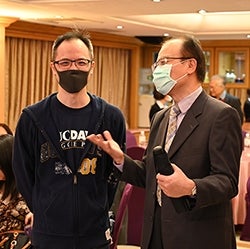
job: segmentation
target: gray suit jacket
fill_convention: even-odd
[[[164,248],[169,249],[235,249],[236,247],[232,214],[231,199],[238,193],[238,179],[240,160],[242,145],[241,124],[236,110],[222,102],[215,99],[202,92],[188,111],[178,129],[175,137],[169,150],[169,157],[171,161],[181,168],[188,177],[194,180],[197,186],[197,196],[195,208],[187,212],[179,214],[174,209],[171,201],[167,196],[163,194],[161,213],[162,237]],[[135,161],[126,156],[122,175],[122,179],[127,181],[134,185],[146,187],[146,194],[142,245],[142,249],[148,248],[152,232],[155,206],[156,179],[156,175],[152,151],[155,146],[165,144],[165,137],[169,116],[169,109],[157,113],[152,123],[147,150],[143,162]]]

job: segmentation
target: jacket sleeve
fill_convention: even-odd
[[[126,128],[125,121],[123,115],[120,110],[116,107],[109,105],[107,111],[106,109],[106,114],[104,124],[104,130],[107,129],[111,134],[113,138],[119,145],[124,152],[125,152],[126,148]],[[107,164],[108,186],[108,196],[109,206],[111,207],[118,184],[119,181],[121,176],[121,172],[115,167],[113,163],[113,159],[110,156],[106,155],[107,157]]]
[[[229,200],[238,194],[238,183],[240,160],[242,149],[242,138],[241,127],[237,112],[232,108],[226,108],[216,117],[214,117],[215,121],[210,134],[210,140],[208,144],[209,148],[210,173],[206,177],[194,179],[197,186],[197,207],[203,207],[224,201]]]
[[[23,112],[21,115],[16,128],[15,135],[14,143],[13,160],[13,168],[17,184],[18,189],[22,195],[26,202],[30,210],[32,211],[32,195],[35,176],[35,151],[34,151],[36,147],[34,143],[36,140],[36,128],[34,125],[33,121],[29,118],[27,114]]]

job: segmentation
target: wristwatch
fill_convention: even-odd
[[[195,206],[196,204],[196,193],[197,195],[196,185],[192,188],[191,193],[191,194],[188,199],[189,201],[189,207],[191,211]]]
[[[196,196],[197,192],[196,185],[192,188],[191,192],[191,196],[194,197]]]

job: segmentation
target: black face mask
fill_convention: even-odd
[[[66,91],[70,93],[76,93],[83,89],[87,84],[88,74],[89,76],[89,71],[87,72],[79,70],[68,70],[66,71],[57,71],[59,76],[59,83],[62,88]]]

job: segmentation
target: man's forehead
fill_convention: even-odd
[[[221,82],[217,79],[213,79],[210,81],[210,85],[214,86],[215,87],[219,87],[217,86],[221,87],[222,86]]]
[[[170,53],[166,55],[171,56],[178,56],[182,54],[180,52],[182,47],[182,42],[181,40],[173,39],[175,40],[170,40],[163,44],[163,45],[159,53],[159,54],[168,53]]]
[[[86,59],[88,55],[89,57],[89,51],[86,45],[79,39],[70,39],[72,40],[67,40],[63,41],[57,49],[56,54],[58,56],[66,56],[70,55],[74,53],[75,54],[79,54],[79,56],[84,57],[85,55]]]

